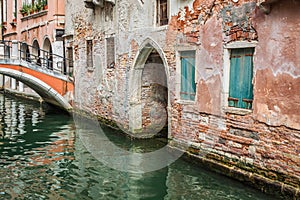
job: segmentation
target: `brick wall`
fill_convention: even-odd
[[[142,111],[142,124],[143,132],[153,132],[160,131],[167,123],[167,81],[165,73],[165,69],[162,62],[161,58],[157,52],[152,52],[149,56],[147,60],[143,69],[142,76],[142,87],[141,91]]]
[[[114,12],[119,14],[117,25],[106,23],[105,27],[98,27],[99,21],[94,22],[92,11],[84,10],[75,17],[75,25],[74,48],[75,56],[76,104],[77,108],[91,112],[101,117],[117,122],[123,130],[128,130],[130,105],[133,98],[129,87],[131,77],[131,73],[139,59],[145,59],[140,54],[147,45],[143,47],[143,42],[149,40],[156,43],[148,45],[156,48],[165,69],[148,66],[143,68],[141,91],[141,101],[144,108],[142,112],[142,126],[146,127],[154,122],[159,124],[159,120],[150,120],[151,108],[159,105],[163,107],[168,106],[170,123],[169,122],[170,139],[174,140],[174,145],[181,143],[190,145],[187,151],[199,158],[204,158],[228,168],[226,174],[231,175],[235,169],[242,170],[242,174],[249,177],[259,175],[274,183],[280,183],[278,187],[292,186],[299,189],[300,173],[299,169],[300,111],[299,102],[300,94],[298,88],[300,81],[299,63],[296,54],[297,29],[299,31],[299,3],[291,0],[285,1],[278,1],[273,4],[271,12],[267,15],[259,8],[254,0],[241,0],[236,3],[228,0],[224,1],[214,0],[195,0],[191,8],[187,7],[178,11],[178,15],[171,18],[168,27],[155,27],[152,23],[154,18],[152,1],[147,1],[143,6],[135,5],[130,9],[127,1],[121,0],[118,9]],[[254,66],[254,94],[253,109],[248,112],[233,112],[226,108],[225,88],[224,46],[239,41],[255,43]],[[196,101],[187,103],[181,101],[178,94],[178,51],[188,48],[196,50]],[[115,68],[107,69],[105,54],[105,38],[112,34],[116,34],[115,40],[116,48],[116,63]],[[85,68],[84,51],[86,37],[94,39],[94,56],[97,61],[93,69],[89,70]],[[167,96],[165,90],[158,89],[156,85],[146,84],[150,80],[157,82],[161,82],[155,74],[163,74],[165,70],[168,89]],[[164,101],[152,101],[154,96],[163,97]],[[170,99],[165,101],[165,95]],[[99,14],[100,10],[94,11]]]
[[[255,2],[247,1],[239,1],[238,6],[227,1],[194,1],[194,11],[186,10],[184,20],[178,15],[176,20],[172,20],[170,29],[176,30],[182,41],[199,47],[200,62],[198,66],[197,97],[195,102],[188,105],[182,104],[176,99],[172,103],[172,115],[171,134],[173,139],[179,143],[191,144],[188,151],[199,158],[207,158],[237,169],[242,169],[246,173],[258,174],[271,180],[280,182],[298,188],[300,184],[299,145],[300,130],[298,126],[300,109],[298,102],[295,98],[299,98],[299,92],[294,90],[299,84],[299,64],[296,60],[296,53],[287,49],[293,48],[297,37],[293,31],[298,27],[297,22],[291,22],[299,15],[296,11],[300,7],[299,3],[291,1],[286,2],[280,1],[272,5],[272,12],[267,16],[256,6]],[[254,58],[254,110],[248,113],[228,112],[222,98],[224,77],[224,72],[222,67],[223,51],[222,45],[237,41],[258,41]],[[287,33],[283,26],[289,27],[291,31]],[[285,25],[281,24],[281,20],[285,20]],[[282,28],[278,30],[274,26]],[[290,48],[285,47],[288,43]]]

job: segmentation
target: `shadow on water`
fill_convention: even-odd
[[[100,124],[101,128],[105,134],[108,139],[115,145],[127,151],[139,153],[151,152],[159,149],[164,147],[168,142],[167,138],[164,136],[167,132],[167,129],[162,130],[162,132],[161,137],[156,137],[151,139],[147,139],[133,138],[126,135],[121,130],[113,129],[103,124]]]
[[[270,200],[276,199],[275,197],[266,195],[246,186],[241,183],[201,168],[193,164],[187,162],[179,158],[176,162],[159,170],[145,173],[137,173],[121,172],[110,168],[110,166],[101,164],[100,171],[101,176],[104,174],[110,176],[114,174],[117,177],[122,177],[112,190],[110,192],[104,189],[102,178],[97,179],[98,188],[101,188],[105,190],[103,198],[111,192],[117,190],[122,190],[119,197],[115,196],[116,199],[201,199],[226,200],[239,199],[246,200],[259,199]],[[125,150],[136,152],[147,152],[156,150],[162,147],[166,143],[161,143],[155,139],[151,140],[133,140],[127,137],[121,132],[102,125],[101,127],[106,134],[107,138],[116,145]],[[118,188],[118,184],[124,186],[124,188]],[[106,180],[116,181],[110,177]],[[79,139],[77,142],[84,146]],[[97,192],[95,196],[103,194]]]

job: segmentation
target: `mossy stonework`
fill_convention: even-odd
[[[174,148],[183,149],[191,160],[197,160],[212,169],[257,187],[263,191],[280,195],[293,199],[299,199],[300,171],[300,89],[300,45],[299,41],[300,19],[299,14],[300,2],[291,0],[240,0],[236,2],[229,0],[210,0],[168,1],[168,25],[161,26],[157,24],[156,1],[117,0],[115,4],[105,1],[103,7],[85,8],[83,0],[75,0],[66,5],[66,31],[65,43],[74,49],[75,108],[98,116],[102,119],[113,121],[120,128],[133,136],[144,133],[141,137],[145,137],[153,127],[163,127],[164,123],[168,128],[168,136]],[[243,56],[251,58],[251,98],[242,98],[244,103],[242,107],[232,106],[229,101],[234,102],[241,97],[231,98],[231,90],[234,85],[230,82],[234,64],[232,60],[241,57],[232,55],[233,50],[250,49],[254,52]],[[193,99],[182,99],[183,65],[182,52],[194,52],[194,80],[196,84]],[[86,53],[88,45],[92,45],[92,65],[86,67],[91,55]],[[110,41],[114,41],[113,52]],[[159,116],[167,116],[164,121]]]

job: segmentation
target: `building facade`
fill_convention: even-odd
[[[172,145],[185,151],[192,157],[201,161],[214,170],[244,181],[257,187],[266,192],[278,192],[290,197],[299,198],[300,162],[299,153],[300,123],[299,89],[300,83],[300,45],[298,40],[300,19],[299,14],[300,2],[292,0],[283,1],[277,0],[155,0],[145,1],[139,0],[93,1],[73,0],[66,2],[66,13],[65,54],[74,60],[75,94],[75,109],[95,114],[103,119],[113,121],[123,130],[135,137],[151,137],[164,127],[168,126],[168,136]]]
[[[60,1],[34,0],[1,0],[1,6],[2,40],[8,47],[11,41],[18,41],[20,47],[19,49],[21,58],[45,67],[62,71],[62,65],[57,65],[59,58],[62,63],[62,57],[64,57],[64,45],[63,40],[65,19],[64,18],[64,1]],[[20,92],[35,93],[23,84],[22,83],[8,77],[5,77],[4,86],[6,89],[19,90]],[[6,51],[7,57],[10,51],[8,48]],[[59,56],[52,56],[57,55]]]

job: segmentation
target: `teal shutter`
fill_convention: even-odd
[[[181,99],[188,99],[188,92],[187,81],[188,77],[187,72],[187,60],[185,58],[181,57]]]
[[[181,52],[181,90],[180,95],[181,93],[181,99],[186,100],[195,100],[195,93],[196,89],[195,78],[195,53],[196,52],[192,51]]]
[[[230,83],[228,105],[234,107],[250,109],[252,108],[253,92],[253,86],[252,82],[253,74],[253,56],[254,48],[246,48],[242,49],[231,49],[230,68]]]

